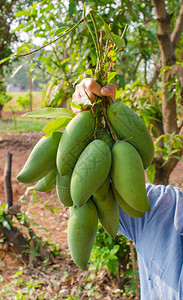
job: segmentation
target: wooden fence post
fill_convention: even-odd
[[[6,154],[6,162],[4,172],[4,182],[5,196],[5,200],[8,205],[8,207],[11,207],[13,204],[13,196],[11,182],[11,172],[12,158],[12,154],[8,152]]]

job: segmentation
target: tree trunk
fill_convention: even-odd
[[[151,0],[154,6],[156,11],[158,23],[158,32],[157,37],[159,45],[161,56],[162,68],[165,68],[167,66],[172,66],[176,63],[175,53],[175,49],[180,37],[183,30],[183,0],[181,7],[173,32],[171,34],[171,24],[170,24],[172,16],[167,13],[165,2],[164,0]],[[171,89],[167,90],[168,86],[167,86],[170,80],[170,76],[168,72],[164,69],[162,76],[162,100],[163,132],[165,134],[175,134],[179,132],[177,123],[177,119],[176,102],[175,95]],[[156,173],[154,183],[161,183],[167,185],[169,181],[169,177],[172,171],[178,163],[178,160],[170,158],[168,162],[162,167],[163,161],[161,157],[155,160]]]

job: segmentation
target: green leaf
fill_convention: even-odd
[[[108,56],[109,57],[110,57],[112,61],[117,61],[117,55],[116,51],[112,49],[112,50],[109,51]]]
[[[33,28],[34,30],[34,26],[32,25],[31,25],[24,29],[24,32],[27,32],[32,30]]]
[[[55,213],[52,207],[49,207],[49,211],[50,210],[52,214],[56,214]]]
[[[12,55],[10,56],[5,58],[1,60],[0,61],[0,65],[5,63],[7,61],[12,57]]]
[[[125,43],[123,39],[120,37],[116,35],[112,32],[109,34],[111,34],[111,38],[113,42],[114,42],[118,49],[123,48],[121,47],[125,47]]]
[[[26,116],[26,117],[43,118],[48,118],[55,119],[64,117],[68,117],[73,118],[75,115],[72,111],[66,108],[56,108],[46,107],[48,108],[41,109],[33,112],[29,112],[23,115],[22,116],[22,117]]]
[[[31,16],[31,12],[27,10],[25,11],[21,11],[23,10],[19,11],[15,14],[15,17],[27,16]]]
[[[156,172],[155,168],[155,164],[151,164],[146,171],[147,173],[147,175],[149,183],[151,183],[152,184],[154,180],[155,176],[155,172]]]
[[[40,12],[42,13],[47,12],[49,12],[53,9],[55,9],[54,4],[52,3],[50,4],[46,7],[42,8]]]
[[[53,35],[53,36],[57,36],[61,34],[67,30],[71,28],[67,25],[63,25],[65,26],[61,25],[63,26],[61,27],[54,32]]]
[[[18,49],[17,47],[17,49],[16,53],[17,52],[16,54],[18,55],[22,53],[22,50],[25,50],[28,54],[30,52],[30,48],[29,48],[27,43],[22,44]]]
[[[117,73],[118,72],[111,72],[107,74],[107,81],[108,83],[114,78]]]
[[[61,130],[61,129],[65,128],[72,119],[71,117],[61,117],[63,118],[59,118],[52,122],[50,122],[44,127],[42,131],[46,133],[46,134],[43,136],[48,137],[54,132],[57,130]]]
[[[104,30],[107,38],[109,38],[111,33],[111,29],[107,23],[103,20],[103,17],[102,19],[104,24]]]
[[[178,156],[171,156],[177,159],[178,160],[183,161],[183,158],[182,158]]]
[[[11,230],[11,227],[9,223],[5,220],[3,222],[3,227],[9,229],[7,230]]]

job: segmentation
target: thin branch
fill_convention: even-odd
[[[147,84],[147,62],[145,58],[144,60],[144,79],[146,86]]]
[[[151,88],[152,88],[158,78],[160,73],[160,69],[161,67],[156,65],[155,68],[154,76],[152,78],[149,84],[147,85]]]
[[[183,0],[182,1],[182,2],[178,17],[173,31],[171,35],[171,39],[173,47],[174,51],[176,47],[176,46],[180,39],[181,35],[183,31]]]
[[[40,47],[39,48],[32,51],[28,53],[17,55],[14,56],[16,57],[20,57],[27,56],[29,55],[37,52],[52,44],[53,43],[54,43],[63,37],[76,28],[83,22],[84,22],[84,19],[81,19],[80,21],[71,28],[69,29],[63,34],[54,40]]]
[[[135,67],[132,72],[133,74],[133,79],[131,80],[135,81],[135,76],[139,65],[143,57],[141,54],[140,56]]]

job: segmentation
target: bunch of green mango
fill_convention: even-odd
[[[25,183],[30,183],[37,182],[34,186],[36,190],[44,192],[50,191],[56,187],[58,197],[62,204],[69,207],[70,213],[68,224],[68,241],[69,247],[73,260],[81,269],[85,270],[87,266],[95,239],[97,233],[98,223],[98,219],[109,235],[114,239],[118,231],[119,223],[119,207],[132,217],[137,218],[143,217],[145,211],[149,213],[150,209],[145,186],[145,179],[144,170],[151,164],[154,154],[154,148],[151,136],[143,121],[129,108],[121,103],[113,103],[107,106],[105,118],[108,120],[105,124],[101,118],[99,122],[92,110],[83,110],[72,119],[63,132],[55,132],[49,137],[42,137],[33,149],[23,168],[17,177],[18,180]],[[115,135],[115,140],[111,132],[111,127]],[[110,123],[110,127],[106,125]]]

